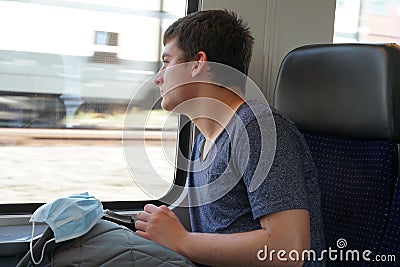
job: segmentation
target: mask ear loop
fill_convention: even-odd
[[[32,231],[30,243],[30,253],[32,262],[36,265],[40,264],[42,261],[44,256],[44,252],[47,245],[49,243],[55,240],[55,238],[53,238],[49,240],[44,244],[39,261],[36,262],[34,258],[33,251],[33,243],[34,231],[35,223],[33,220],[32,225]]]

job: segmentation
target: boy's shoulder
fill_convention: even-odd
[[[292,129],[298,131],[296,126],[294,122],[274,108],[268,105],[254,100],[251,100],[246,102],[238,109],[237,113],[245,125],[246,125],[255,120],[261,122],[273,120],[275,124],[276,128],[281,128]]]

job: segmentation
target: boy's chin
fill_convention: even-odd
[[[175,103],[170,102],[166,101],[163,99],[161,103],[161,108],[166,111],[173,112],[179,114],[186,115],[190,117],[190,107],[187,105],[178,105]]]
[[[163,98],[161,102],[161,107],[163,110],[170,111],[170,112],[173,111],[174,107],[171,103]]]

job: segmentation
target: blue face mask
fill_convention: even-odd
[[[87,233],[103,215],[103,207],[101,201],[91,195],[89,197],[88,192],[63,198],[60,198],[54,201],[41,206],[35,211],[30,220],[33,224],[32,230],[31,249],[31,253],[32,261],[36,264],[32,254],[32,242],[35,222],[46,222],[52,230],[54,234],[54,239],[49,240],[45,245],[50,242],[55,240],[56,243],[79,237]],[[40,263],[43,257],[45,247],[44,245],[42,252],[42,256],[38,263]]]

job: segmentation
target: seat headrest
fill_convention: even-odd
[[[400,140],[400,48],[397,44],[320,44],[300,47],[288,53],[281,64],[275,90],[274,107],[294,121],[299,129],[324,134],[354,137],[359,138],[385,139],[395,141]]]

